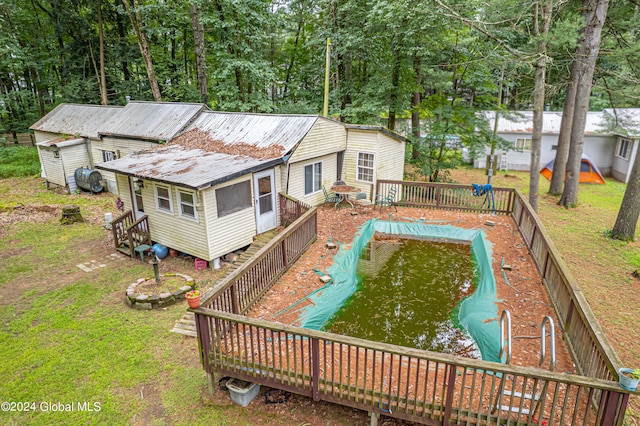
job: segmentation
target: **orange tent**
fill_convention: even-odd
[[[593,161],[587,156],[584,153],[582,156],[581,163],[579,181],[581,183],[585,182],[589,183],[600,184],[606,184],[603,176]],[[553,172],[553,167],[555,160],[551,160],[540,172],[544,177],[550,180]]]

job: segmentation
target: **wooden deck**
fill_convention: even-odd
[[[256,253],[277,235],[277,231],[275,229],[256,236],[252,244],[239,257],[237,261],[230,265],[221,280],[225,278],[254,256]],[[178,320],[170,331],[190,337],[197,337],[195,321],[195,315],[191,312],[186,312],[181,319]]]

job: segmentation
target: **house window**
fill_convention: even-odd
[[[103,162],[108,162],[117,159],[116,152],[103,150],[102,153]]]
[[[54,150],[53,153],[53,157],[57,159],[61,158],[60,157],[60,153],[59,150]]]
[[[631,150],[631,145],[630,140],[626,139],[619,139],[618,142],[618,146],[616,151],[618,157],[621,157],[628,160],[630,158]]]
[[[243,210],[252,206],[251,193],[251,186],[250,181],[246,181],[220,188],[215,190],[215,191],[218,218]]]
[[[521,151],[530,151],[532,142],[531,139],[527,138],[517,138],[514,143],[515,147],[516,150]]]
[[[191,219],[197,219],[196,203],[196,199],[194,193],[188,192],[178,191],[179,202],[180,210],[180,216]]]
[[[370,153],[358,153],[357,172],[357,180],[372,183],[374,180],[374,154]]]
[[[322,185],[322,162],[317,162],[312,164],[306,165],[304,168],[304,175],[305,195],[311,194],[320,190]]]
[[[156,192],[156,206],[159,211],[169,212],[173,213],[170,189],[167,187],[157,185],[155,188]]]

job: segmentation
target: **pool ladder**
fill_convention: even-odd
[[[506,389],[506,378],[503,374],[498,395],[492,412],[498,411],[510,412],[528,415],[531,411],[524,407],[524,403],[514,404],[513,401],[516,397],[521,400],[534,400],[533,411],[534,416],[540,405],[541,396],[546,396],[548,385],[547,380],[543,381],[541,392],[534,394],[536,395],[514,391],[512,385],[512,389]],[[500,322],[500,346],[499,358],[502,360],[505,356],[505,364],[510,364],[512,353],[511,316],[509,310],[504,310],[501,315]],[[547,354],[546,338],[547,334],[546,329],[548,323],[549,326],[550,348],[550,361],[549,370],[553,371],[556,363],[555,340],[555,331],[553,319],[549,316],[545,316],[542,321],[541,326],[541,353],[539,367],[544,364]],[[499,405],[503,396],[508,396],[510,400],[508,405]],[[506,333],[506,350],[505,347],[505,331]]]

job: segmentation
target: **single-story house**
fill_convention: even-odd
[[[33,130],[42,170],[42,175],[46,180],[48,187],[52,185],[62,187],[75,186],[74,179],[75,170],[82,167],[91,168],[94,163],[91,151],[91,143],[99,141],[98,128],[103,121],[115,115],[124,108],[112,106],[61,104],[29,128]]]
[[[609,176],[626,183],[638,148],[638,140],[640,136],[640,109],[608,109],[601,112],[591,112],[587,114],[584,138],[584,153],[589,156],[604,175]],[[517,170],[528,171],[530,167],[531,145],[533,126],[533,111],[520,111],[498,116],[497,135],[511,143],[509,150],[495,150],[500,159],[498,163],[501,170]],[[540,163],[542,167],[555,158],[562,116],[562,112],[544,111]],[[486,155],[471,160],[476,168],[486,168]],[[492,129],[495,121],[495,112],[489,111],[482,113]],[[486,147],[486,154],[490,154],[490,148]]]
[[[170,140],[178,134],[203,110],[209,110],[204,104],[132,101],[125,106],[110,106],[63,104],[59,105],[37,122],[30,127],[34,132],[42,167],[42,174],[48,185],[52,184],[63,187],[68,187],[76,169],[82,167],[93,169],[99,164],[123,157],[137,151],[147,149]],[[111,192],[118,193],[114,174],[107,171],[102,173],[106,189]]]
[[[341,179],[372,196],[376,179],[403,179],[405,138],[380,127],[348,125],[316,115],[286,115],[214,112],[205,110],[200,112],[184,130],[167,143],[96,165],[99,170],[114,176],[125,211],[132,210],[137,218],[147,216],[152,240],[165,246],[210,261],[250,244],[254,236],[276,227],[279,215],[277,193],[282,192],[308,204],[317,205],[325,201],[323,187],[329,189],[337,179]]]

